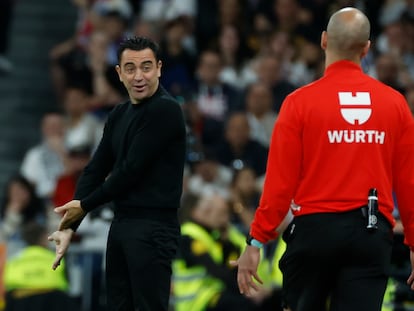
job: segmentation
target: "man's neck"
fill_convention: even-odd
[[[332,64],[339,61],[346,60],[353,62],[359,66],[361,66],[361,60],[359,57],[349,58],[340,57],[336,55],[328,53],[326,53],[325,66],[325,68],[327,68]]]

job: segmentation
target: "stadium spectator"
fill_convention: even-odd
[[[245,40],[245,37],[240,30],[235,25],[230,24],[222,26],[218,35],[218,49],[220,53],[223,65],[220,74],[220,80],[225,83],[227,83],[234,87],[242,90],[250,83],[254,82],[257,78],[252,67],[251,60],[252,53],[247,47]]]
[[[222,164],[233,169],[240,169],[246,166],[252,167],[258,177],[264,174],[266,167],[268,149],[250,138],[250,130],[248,120],[245,112],[236,112],[230,116],[226,124],[224,139],[220,142],[215,150],[218,161]]]
[[[256,209],[259,203],[261,193],[261,189],[255,172],[252,168],[246,166],[239,170],[235,170],[233,176],[230,189],[231,193],[232,211],[232,215],[231,222],[239,228],[243,233],[247,234]]]
[[[173,264],[173,295],[175,303],[175,311],[199,311],[206,310],[210,311],[239,310],[253,311],[264,310],[280,310],[276,308],[268,309],[261,309],[260,304],[271,294],[268,289],[263,288],[252,298],[247,298],[239,294],[235,280],[236,271],[227,263],[241,252],[245,244],[243,234],[230,224],[230,212],[229,201],[217,194],[211,194],[207,196],[199,196],[189,195],[184,198],[185,209],[189,209],[188,217],[181,226],[182,236],[178,255]]]
[[[181,96],[188,95],[188,90],[194,87],[194,72],[196,64],[196,59],[190,50],[185,45],[185,39],[191,26],[191,22],[185,16],[180,16],[165,23],[164,28],[163,35],[160,46],[161,50],[161,57],[163,60],[163,73],[160,79],[161,82],[167,90],[174,96]]]
[[[49,199],[55,189],[57,177],[63,172],[64,166],[65,151],[64,141],[65,129],[63,115],[56,112],[45,113],[41,121],[41,142],[35,146],[30,148],[26,153],[21,164],[20,170],[22,175],[30,181],[35,187],[37,195],[44,199]]]
[[[389,86],[397,90],[404,95],[405,92],[405,87],[403,81],[403,73],[404,71],[402,67],[403,66],[395,56],[389,53],[381,54],[376,58],[374,72],[369,73],[380,81]]]
[[[256,83],[247,87],[246,89],[245,108],[250,130],[250,138],[258,142],[267,148],[269,147],[270,139],[275,122],[277,118],[277,114],[272,109],[273,99],[273,95],[270,89],[264,83]]]
[[[65,116],[66,131],[65,132],[65,145],[66,149],[75,148],[81,146],[92,146],[91,153],[98,144],[103,132],[103,123],[89,111],[89,106],[91,98],[87,91],[81,88],[72,87],[68,87],[65,94],[63,105]]]
[[[219,76],[222,69],[222,63],[219,52],[212,50],[205,50],[199,56],[199,62],[196,71],[197,84],[194,92],[195,102],[189,102],[189,105],[196,105],[192,107],[198,112],[191,115],[199,118],[189,120],[199,131],[197,134],[201,139],[202,144],[207,148],[211,148],[223,135],[224,124],[230,113],[237,111],[242,109],[241,95],[239,91],[226,83],[221,82]]]
[[[218,161],[212,151],[204,150],[201,154],[200,159],[192,165],[192,173],[187,182],[187,190],[196,195],[209,195],[213,193],[219,193],[224,196],[228,196],[229,194],[228,190],[230,186],[233,174],[231,169],[218,162]]]
[[[36,195],[34,187],[27,179],[20,175],[14,175],[9,179],[4,192],[4,198],[0,208],[0,240],[6,241],[7,247],[7,258],[13,256],[21,250],[26,245],[22,235],[22,227],[27,224],[33,222],[44,224],[46,224],[47,216],[44,202]]]
[[[276,113],[279,113],[280,108],[285,97],[297,88],[292,84],[284,77],[283,72],[283,65],[282,60],[272,54],[261,55],[258,61],[257,71],[258,81],[267,85],[267,87],[271,88],[273,95],[273,100],[274,100],[272,108]]]

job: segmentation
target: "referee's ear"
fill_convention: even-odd
[[[323,31],[321,35],[321,40],[320,45],[323,51],[324,49],[324,52],[327,48],[327,32],[325,31]]]
[[[369,51],[371,45],[371,41],[369,39],[363,49],[360,58],[361,56],[361,59],[367,55]]]

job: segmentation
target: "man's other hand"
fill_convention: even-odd
[[[84,211],[81,207],[80,201],[78,200],[73,200],[61,206],[54,209],[55,212],[60,214],[63,215],[58,230],[62,230],[70,228],[73,224],[81,220],[82,220],[86,213]]]

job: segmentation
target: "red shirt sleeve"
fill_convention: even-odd
[[[270,146],[263,192],[258,209],[256,210],[255,217],[252,223],[250,234],[256,239],[262,242],[266,242],[278,236],[276,230],[287,214],[289,210],[291,201],[294,196],[300,177],[300,172],[302,160],[302,128],[300,120],[300,113],[297,105],[293,105],[293,96],[288,96],[284,102],[273,132]]]
[[[393,186],[396,194],[400,216],[404,228],[405,242],[412,249],[414,249],[414,202],[413,198],[414,180],[414,121],[411,115],[407,104],[403,104],[402,119],[401,121],[404,126],[400,137],[397,141],[397,148],[395,153],[395,157],[393,170],[394,174],[393,179]]]

